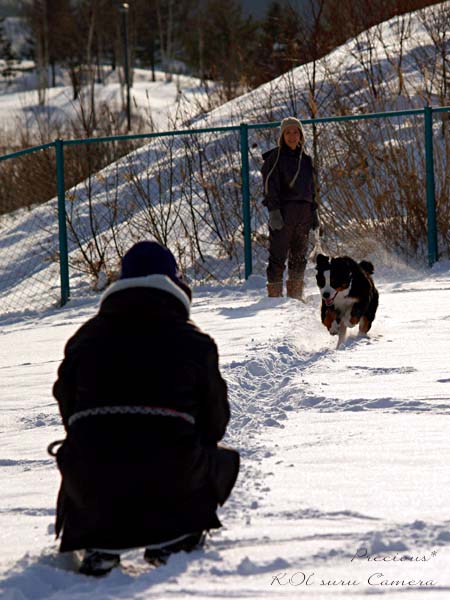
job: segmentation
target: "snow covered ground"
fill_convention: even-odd
[[[183,115],[199,113],[199,105],[206,104],[207,94],[199,79],[183,75],[174,75],[171,82],[166,81],[166,73],[156,70],[156,82],[151,81],[151,70],[134,69],[134,84],[131,89],[131,109],[133,114],[139,114],[149,126],[153,122],[156,130],[164,130],[173,129],[173,122],[177,120],[177,112],[182,101]],[[36,74],[31,72],[22,76],[8,86],[0,83],[0,131],[14,130],[18,123],[24,123],[29,128],[37,128],[36,117],[45,117],[55,123],[65,123],[70,120],[78,121],[80,113],[80,101],[73,101],[73,93],[66,73],[58,72],[57,87],[47,89],[45,107],[40,106],[38,100]],[[117,74],[111,73],[105,78],[105,85],[96,84],[95,88],[96,104],[105,104],[113,111],[120,111],[123,105],[121,88]],[[88,106],[88,101],[86,97],[83,102]]]
[[[195,226],[199,232],[200,250],[185,267],[188,272],[194,262],[198,278],[210,273],[220,280],[243,273],[241,209],[238,196],[241,160],[238,134],[207,134],[194,138],[190,153],[179,138],[170,149],[157,139],[100,172],[93,186],[81,184],[67,194],[71,222],[68,241],[72,279],[81,267],[84,274],[89,267],[81,258],[77,242],[89,245],[93,225],[102,247],[92,255],[93,262],[104,262],[108,271],[114,271],[120,253],[111,233],[116,227],[122,240],[134,240],[150,232],[158,239],[167,239],[174,247]],[[337,48],[317,64],[304,65],[193,120],[195,128],[272,121],[294,113],[305,118],[309,113],[311,73],[316,71],[320,116],[336,113],[336,100],[349,100],[348,112],[423,107],[423,90],[429,87],[425,76],[435,72],[432,89],[440,82],[440,59],[423,19],[433,20],[432,7],[412,14],[404,39],[400,36],[398,18],[392,19]],[[55,202],[54,198],[33,211],[23,210],[0,218],[0,289],[2,312],[32,310],[49,299],[52,303],[59,295],[59,276],[54,258],[60,254]],[[342,168],[341,160],[345,154],[345,172],[357,173],[362,156],[354,157],[350,143],[341,156],[329,152],[327,141],[338,139],[330,133],[321,137],[319,156],[326,159],[321,172],[321,202],[327,217],[333,212],[341,231],[347,228],[347,210],[340,209],[350,196],[362,205],[361,217],[382,218],[392,210],[373,211],[375,197],[391,204],[397,179],[382,166],[391,162],[384,152],[372,163],[373,151],[367,157],[370,178],[377,182],[377,187],[350,178],[347,187],[336,186],[336,168]],[[157,83],[151,84],[149,72],[136,70],[132,99],[144,110],[148,92],[151,111],[160,110],[158,126],[164,130],[177,111],[177,78],[170,84],[163,81],[164,75],[159,72]],[[274,140],[268,133],[250,130],[250,183],[255,255],[267,235],[266,214],[261,209],[261,153],[271,147]],[[37,105],[36,91],[21,96],[18,88],[0,96],[0,136],[2,121],[15,126],[14,109],[31,116]],[[412,149],[410,167],[423,181],[423,161],[416,156],[417,145],[415,136],[406,125],[401,134],[392,130],[393,139],[383,139],[384,146],[403,144]],[[196,80],[180,76],[183,105],[188,115],[197,114],[196,98],[206,99]],[[50,112],[73,115],[75,110],[70,101],[70,87],[63,85],[50,90]],[[436,188],[440,211],[446,211],[445,197],[440,192],[447,183],[445,160],[436,152]],[[383,102],[375,107],[366,76],[368,60],[373,61]],[[119,84],[110,77],[106,86],[98,86],[98,98],[112,104],[120,101]],[[396,62],[402,56],[404,70],[402,78],[408,94],[398,95],[399,75]],[[222,204],[232,208],[223,225],[215,211],[222,215]],[[157,200],[157,208],[148,219],[148,204]],[[218,221],[223,243],[219,243],[215,228]],[[444,14],[450,7],[448,0],[440,5]],[[201,174],[204,158],[207,162],[207,176]],[[422,194],[421,200],[425,203],[425,187],[418,181]],[[394,192],[395,202],[402,204],[400,192]],[[100,286],[105,273],[100,272],[100,281],[93,281],[93,285]],[[446,239],[444,234],[440,250],[446,252]],[[428,100],[437,105],[435,90]],[[209,196],[209,190],[220,190],[220,194]],[[436,131],[436,149],[442,146]],[[120,198],[122,210],[117,210],[116,198]],[[192,172],[188,186],[185,181],[187,172]],[[373,144],[381,147],[380,140],[374,137]],[[398,44],[405,41],[402,53]],[[32,81],[21,82],[32,87]],[[171,225],[166,231],[166,218]]]
[[[167,566],[155,570],[145,569],[139,550],[126,553],[123,562],[139,566],[135,572],[120,569],[101,580],[90,580],[72,571],[70,557],[57,554],[53,523],[59,476],[54,461],[45,453],[48,443],[64,435],[51,389],[67,338],[96,311],[98,299],[80,277],[73,279],[73,300],[64,308],[38,312],[38,302],[49,299],[49,270],[42,271],[45,288],[32,287],[28,311],[0,315],[0,376],[2,395],[0,422],[0,589],[1,600],[196,598],[200,599],[333,598],[363,599],[377,594],[391,600],[404,591],[411,600],[450,597],[450,420],[450,261],[442,262],[431,271],[415,271],[391,260],[374,258],[377,283],[381,293],[378,316],[368,338],[351,338],[340,351],[319,320],[319,299],[311,268],[308,273],[307,303],[265,297],[264,279],[254,276],[243,286],[196,289],[192,318],[218,341],[223,373],[229,385],[233,416],[225,442],[240,448],[243,468],[232,496],[220,512],[224,527],[212,535],[203,551],[173,556]],[[20,265],[31,259],[23,241],[39,235],[45,241],[54,233],[33,224],[31,216],[54,220],[52,202],[30,213],[4,218],[2,273],[15,272],[14,285],[25,286],[30,269],[17,279]],[[279,79],[213,112],[196,126],[266,119],[268,96],[274,108],[271,119],[286,115],[289,86]],[[169,104],[176,109],[177,84],[166,84],[161,76],[149,93],[153,119],[160,115],[159,129],[167,128]],[[17,91],[0,94],[0,130],[3,115],[12,124],[14,110],[30,116],[37,105],[36,94]],[[417,90],[416,43],[430,44],[417,22],[408,40],[408,89]],[[325,61],[332,71],[350,74],[361,69],[350,59],[353,43],[336,51]],[[54,115],[75,110],[70,101],[70,89],[61,86],[51,91],[51,110]],[[136,102],[145,105],[151,84],[138,74],[133,91]],[[98,90],[110,103],[121,98],[117,82]],[[299,91],[305,89],[308,66],[296,69],[292,82]],[[184,96],[197,95],[196,82],[180,81]],[[387,41],[396,24],[382,26]],[[385,55],[379,56],[382,65],[387,65]]]
[[[412,600],[450,597],[450,419],[450,264],[447,260],[426,273],[397,265],[376,265],[376,280],[381,293],[379,313],[368,338],[351,337],[340,351],[319,320],[319,299],[311,268],[308,273],[307,305],[290,299],[266,299],[263,278],[253,277],[242,287],[196,290],[192,318],[218,341],[223,373],[229,384],[233,415],[226,441],[242,451],[242,470],[233,496],[220,512],[224,527],[212,535],[203,551],[173,556],[165,567],[145,570],[139,551],[128,552],[123,561],[143,567],[135,572],[118,570],[103,579],[94,581],[69,570],[70,558],[58,554],[53,534],[54,506],[59,477],[53,460],[45,454],[46,444],[64,436],[51,390],[66,339],[96,310],[97,297],[78,298],[67,306],[32,318],[0,321],[0,373],[2,384],[2,408],[0,419],[0,588],[3,600],[195,598],[310,598],[315,600],[335,598],[361,599],[377,595],[390,600],[405,595]]]

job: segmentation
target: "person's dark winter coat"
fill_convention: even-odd
[[[265,152],[262,156],[264,161],[262,171],[265,189],[263,204],[268,208],[269,212],[278,209],[284,209],[288,204],[308,202],[314,210],[318,207],[314,201],[314,189],[313,166],[311,157],[298,146],[294,151],[285,144]]]
[[[281,123],[280,135],[278,147],[274,148],[263,154],[264,163],[261,170],[263,175],[264,193],[263,204],[269,209],[269,258],[267,270],[268,292],[269,296],[281,296],[283,288],[283,276],[287,260],[288,264],[287,295],[298,299],[302,298],[309,230],[320,226],[315,198],[314,173],[312,159],[305,151],[305,136],[301,122],[294,117],[286,117]]]
[[[61,551],[89,548],[122,549],[149,545],[175,539],[181,535],[221,527],[216,512],[217,506],[225,501],[237,478],[239,454],[235,451],[216,446],[223,436],[230,416],[226,384],[219,373],[217,348],[213,340],[197,328],[189,319],[190,302],[185,287],[181,288],[176,278],[158,273],[134,277],[123,262],[122,279],[112,285],[103,296],[98,314],[79,329],[67,344],[54,389],[68,437],[56,453],[62,481],[58,502],[57,533],[62,532]]]

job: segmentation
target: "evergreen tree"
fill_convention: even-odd
[[[274,0],[269,6],[266,16],[261,25],[261,32],[259,38],[256,66],[253,79],[253,84],[258,85],[274,78],[298,65],[301,61],[299,54],[298,42],[300,15],[293,7],[278,0]]]
[[[230,0],[225,3],[220,0],[207,0],[197,5],[197,10],[192,12],[189,24],[185,31],[184,42],[188,62],[204,81],[210,79],[222,83],[225,99],[232,99],[241,88],[247,88],[252,75],[255,57],[257,33],[257,27],[251,18],[245,18],[242,14],[241,2],[237,0]]]
[[[155,0],[138,0],[135,5],[133,24],[133,30],[135,42],[135,52],[136,58],[142,66],[150,66],[152,71],[152,80],[156,81],[155,71],[157,58],[157,54],[159,55],[160,49],[158,27],[158,23]]]

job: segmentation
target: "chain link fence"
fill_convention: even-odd
[[[315,126],[318,149],[317,163],[321,174],[321,192],[323,220],[334,225],[327,230],[332,246],[337,253],[369,255],[378,246],[406,259],[421,257],[423,261],[428,253],[427,230],[426,178],[425,153],[425,133],[423,116],[407,115],[386,119],[351,121],[321,124]]]
[[[58,302],[61,295],[58,245],[53,244],[53,233],[58,219],[57,202],[50,200],[56,196],[56,174],[55,151],[53,145],[39,147],[28,153],[13,157],[0,163],[0,314],[40,310]]]
[[[69,297],[69,284],[75,292],[88,286],[100,289],[117,277],[121,257],[135,241],[154,238],[171,248],[191,285],[240,283],[251,273],[264,274],[267,257],[267,213],[262,205],[261,154],[278,143],[277,122],[201,130],[59,142],[0,159],[0,314],[45,308]],[[449,224],[450,202],[449,196],[450,148],[445,109],[438,109],[432,136],[423,111],[351,116],[305,121],[309,153],[313,156],[319,176],[318,195],[328,251],[368,256],[378,246],[406,257],[435,262],[434,236],[442,255],[450,255]],[[428,201],[436,195],[437,221]],[[433,151],[431,164],[426,142],[431,139]]]
[[[435,185],[434,194],[435,198],[437,221],[437,245],[440,255],[444,257],[450,257],[450,110],[436,109],[432,112],[435,113],[434,133],[433,138],[434,176],[433,180]]]
[[[110,280],[115,277],[123,254],[134,242],[144,239],[155,239],[172,249],[184,274],[192,284],[211,282],[224,283],[235,282],[244,279],[241,171],[240,162],[239,132],[231,131],[223,134],[207,133],[157,138],[145,146],[130,153],[100,172],[93,170],[83,182],[66,194],[66,205],[69,247],[76,250],[70,254],[69,265],[71,270],[83,270],[95,279]],[[87,156],[97,144],[87,144],[77,148],[80,156]]]

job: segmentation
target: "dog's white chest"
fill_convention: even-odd
[[[349,296],[349,290],[347,289],[337,293],[334,299],[334,305],[337,310],[343,313],[343,312],[350,311],[356,300],[355,298]]]
[[[334,302],[335,309],[339,312],[341,319],[347,327],[352,327],[355,325],[350,322],[352,308],[355,303],[357,299],[348,295],[350,291],[347,289],[337,293]]]

